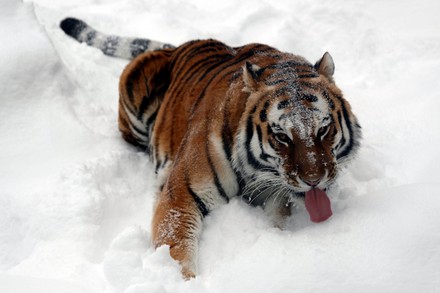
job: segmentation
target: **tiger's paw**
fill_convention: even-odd
[[[191,269],[183,267],[181,271],[182,273],[183,278],[187,281],[192,279],[196,277],[196,275]]]

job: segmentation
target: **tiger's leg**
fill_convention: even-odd
[[[156,200],[155,209],[152,224],[152,232],[153,244],[157,247],[164,245],[169,245],[171,257],[178,261],[182,268],[182,273],[185,279],[194,278],[197,270],[197,262],[198,242],[202,226],[202,215],[194,199],[185,188],[179,188],[175,186],[173,188],[166,185]]]
[[[285,228],[287,218],[291,215],[291,211],[292,205],[287,197],[276,196],[272,196],[268,199],[267,199],[264,205],[264,210],[275,226],[281,229]]]
[[[126,141],[149,151],[148,147],[150,142],[152,129],[155,119],[169,82],[168,65],[172,50],[161,50],[142,54],[128,64],[121,76],[119,86],[119,116],[118,118],[119,126],[122,136]]]

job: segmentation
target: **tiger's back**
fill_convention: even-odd
[[[218,41],[208,40],[192,41],[180,46],[174,50],[160,51],[145,53],[132,61],[122,74],[120,81],[120,102],[122,115],[120,115],[120,129],[125,139],[134,145],[144,146],[150,152],[158,172],[168,164],[174,161],[180,147],[182,155],[190,156],[184,149],[188,144],[198,151],[193,157],[209,157],[214,161],[219,150],[217,145],[212,155],[209,154],[210,144],[207,140],[210,136],[222,142],[223,159],[231,163],[232,155],[232,145],[241,116],[245,107],[247,94],[239,89],[232,89],[230,85],[239,80],[244,62],[253,56],[265,54],[263,60],[268,62],[270,53],[279,57],[276,50],[266,45],[254,44],[236,48],[232,48]],[[153,81],[148,78],[158,74],[147,71],[149,67],[154,68],[168,68],[170,79],[163,78],[159,81]],[[202,168],[202,166],[213,166],[213,162],[201,165],[199,170],[191,170],[191,173],[216,173],[215,171]],[[125,104],[136,104],[134,115],[125,114],[127,108]],[[136,135],[142,131],[136,131],[135,124],[144,124],[141,135]],[[224,199],[228,199],[236,194],[222,191]],[[164,90],[145,95],[150,92],[152,88],[160,88]],[[133,115],[143,119],[130,120]],[[196,160],[196,158],[187,158],[182,160]],[[234,90],[234,95],[227,94]],[[182,143],[185,138],[186,142]]]

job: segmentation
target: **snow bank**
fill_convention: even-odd
[[[212,1],[193,0],[175,1],[136,0],[131,2],[86,0],[65,1],[41,0],[21,2],[5,0],[0,13],[0,33],[7,38],[0,46],[1,61],[0,72],[0,147],[0,292],[7,292],[322,292],[440,292],[440,216],[437,211],[440,204],[440,130],[438,71],[440,67],[440,20],[437,15],[440,4],[435,1],[320,1]],[[232,45],[256,42],[267,43],[284,50],[300,54],[313,62],[329,50],[336,62],[336,80],[345,93],[362,123],[364,135],[363,146],[356,160],[342,172],[338,182],[329,192],[335,213],[329,221],[319,224],[310,223],[305,212],[300,210],[284,232],[273,228],[261,210],[252,208],[237,200],[215,211],[206,219],[200,244],[199,277],[188,282],[182,281],[177,264],[170,257],[166,246],[154,251],[150,244],[150,224],[154,193],[154,173],[147,157],[122,141],[117,130],[117,87],[119,75],[126,62],[105,56],[100,52],[67,38],[58,28],[58,22],[66,16],[82,18],[103,32],[151,38],[177,44],[196,38],[218,38]]]

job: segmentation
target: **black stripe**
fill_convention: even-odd
[[[248,119],[246,127],[246,139],[245,144],[246,146],[247,160],[255,169],[259,169],[261,166],[260,164],[253,155],[250,151],[251,147],[251,140],[253,136],[253,126],[252,117],[251,115]]]
[[[216,171],[210,155],[211,154],[207,153],[209,166],[210,166],[214,179],[214,183],[220,195],[227,203],[229,202],[229,198],[226,193],[220,182]],[[208,152],[208,148],[206,151]]]
[[[338,128],[334,127],[332,128],[332,132],[330,136],[332,137],[336,136],[337,132],[337,129]]]
[[[159,168],[160,170],[161,162],[159,161],[157,161],[155,168],[155,174],[158,174]]]
[[[152,123],[153,123],[157,116],[159,109],[157,109],[148,119],[146,123],[147,127],[148,126]]]
[[[260,158],[262,158],[263,157],[265,153],[264,152],[262,140],[263,139],[262,134],[261,126],[259,125],[256,126],[257,135],[259,142],[260,149],[261,151]]]
[[[349,119],[349,116],[347,111],[344,106],[343,111],[344,119],[345,119],[349,133],[350,136],[348,145],[347,146],[341,154],[340,152],[337,156],[337,160],[341,158],[349,155],[353,148],[354,143],[353,136],[353,132],[351,122]]]
[[[292,105],[293,104],[293,100],[291,99],[287,99],[289,100],[284,100],[279,102],[277,106],[278,110],[284,109]]]
[[[274,122],[272,122],[271,127],[269,132],[270,134],[274,131],[271,130],[274,129],[277,131],[282,131],[282,127]],[[278,119],[281,120],[283,119]]]
[[[322,113],[320,109],[314,107],[310,107],[310,111],[311,110],[315,112],[321,112]]]
[[[114,56],[120,41],[120,37],[116,36],[108,36],[105,40],[101,50],[104,54],[110,56]]]
[[[261,152],[260,156],[260,160],[261,159],[267,162],[269,158],[273,158],[274,160],[274,157],[265,153],[263,146],[263,141],[262,130],[260,125],[257,125],[256,127],[258,139],[259,139],[259,144]]]
[[[129,76],[129,81],[127,81],[125,85],[127,94],[130,101],[133,102],[134,100],[133,89],[133,85],[132,76]]]
[[[134,125],[128,115],[127,113],[129,124],[130,126],[138,132],[148,137],[148,133],[144,130],[139,129],[136,125]],[[122,109],[126,112],[127,111],[129,111],[131,115],[136,116],[136,114],[127,106],[125,102],[120,102],[124,105],[122,106],[121,104]]]
[[[233,137],[232,132],[229,126],[229,115],[230,117],[229,110],[230,97],[229,95],[227,99],[225,102],[223,113],[222,136],[222,145],[228,161],[231,162],[232,154],[232,150],[231,150],[233,142]]]
[[[122,105],[121,104],[121,108],[123,106],[124,111],[126,111],[126,110],[130,112],[130,114],[133,114],[131,115],[136,116],[135,110],[134,112],[133,109],[130,108],[125,101],[126,100],[121,99],[119,100]]]
[[[131,54],[133,58],[144,52],[148,50],[150,44],[150,40],[146,39],[141,39],[137,38],[133,40],[130,45],[129,44]]]
[[[335,105],[333,100],[331,99],[326,90],[325,89],[322,93],[325,98],[327,101],[331,110],[334,110],[335,109]]]
[[[203,201],[194,191],[191,187],[190,185],[190,181],[188,171],[187,167],[186,169],[185,167],[184,174],[185,181],[188,191],[195,201],[196,204],[202,216],[204,217],[209,214],[209,210],[206,205]],[[182,142],[181,145],[186,145],[186,143],[187,137],[185,137]]]
[[[144,112],[148,109],[155,100],[153,96],[152,98],[152,95],[148,96],[145,96],[143,97],[140,105],[139,106],[137,116],[137,117],[140,121],[142,117]]]
[[[298,78],[314,78],[319,77],[319,74],[313,73],[309,73],[311,74],[304,74],[298,75]]]
[[[352,124],[350,120],[349,114],[347,110],[344,102],[341,97],[337,97],[341,104],[341,107],[344,119],[348,129],[349,135],[349,141],[347,147],[342,151],[344,152],[337,154],[337,159],[339,159],[348,155],[351,151],[354,145],[353,134]],[[338,120],[340,115],[338,112]]]
[[[165,159],[162,163],[160,167],[161,168],[163,168],[167,163],[169,159],[168,154],[167,156],[166,154]]]
[[[138,66],[136,66],[136,68],[129,73],[126,79],[125,85],[127,94],[129,99],[133,104],[134,100],[134,92],[133,94],[134,86],[135,82],[138,82],[141,73],[143,73],[143,71],[141,69],[142,64]]]
[[[209,210],[201,199],[192,189],[189,185],[189,182],[187,182],[187,185],[188,191],[192,197],[194,199],[197,206],[203,217],[207,216],[209,212]]]
[[[162,161],[158,160],[157,161],[155,167],[155,174],[157,174],[159,170],[163,165],[162,166]]]
[[[261,122],[266,122],[267,120],[267,110],[270,104],[270,100],[267,100],[263,106],[263,108],[260,112],[260,118]]]
[[[336,147],[336,149],[338,149],[345,144],[345,139],[343,129],[342,118],[341,111],[340,113],[338,110],[337,115],[338,122],[341,128],[341,132],[342,136],[340,141]]]
[[[302,95],[301,98],[301,100],[305,100],[309,102],[317,102],[318,100],[319,99],[315,96],[310,94],[305,94],[307,95]]]
[[[163,168],[166,164],[168,161],[169,160],[168,155],[166,155],[164,160],[163,162],[158,160],[155,167],[155,174],[157,174],[159,170]]]
[[[87,45],[92,46],[97,33],[94,29],[93,31],[91,31],[87,33],[85,41]]]
[[[258,170],[262,167],[270,167],[266,165],[265,165],[258,161],[252,152],[251,142],[253,135],[254,132],[253,127],[252,117],[251,115],[248,119],[246,129],[246,139],[245,144],[246,148],[247,160],[248,162],[253,168]]]
[[[135,131],[139,132],[139,133],[148,137],[148,133],[143,130],[140,129],[132,123],[131,122],[130,120],[130,124],[133,129],[135,129]]]
[[[222,137],[222,141],[223,149],[226,155],[228,161],[231,161],[232,156],[231,145],[233,140],[231,132],[226,122],[224,122],[223,126]]]
[[[301,81],[301,86],[307,87],[314,90],[319,90],[319,86],[317,84],[303,81]]]
[[[241,196],[246,185],[246,183],[245,183],[242,175],[241,172],[234,170],[236,175],[237,180],[239,188],[238,192],[237,193],[238,196]]]

